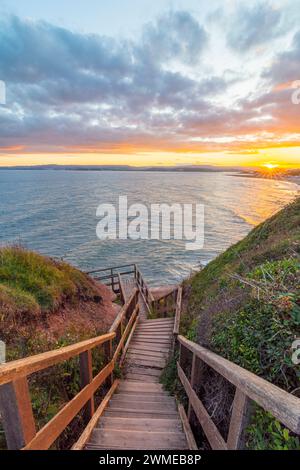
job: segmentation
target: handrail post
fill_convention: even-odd
[[[106,364],[107,364],[112,360],[113,354],[113,347],[112,340],[108,340],[104,345],[104,349],[105,359]],[[111,387],[114,381],[113,372],[108,376],[107,381],[107,383],[108,387]]]
[[[88,350],[79,354],[80,369],[81,387],[83,388],[87,385],[92,382],[93,378],[92,365],[92,351]],[[94,398],[94,394],[85,406],[84,415],[88,422],[91,419],[94,413],[95,409]]]
[[[196,392],[200,385],[202,373],[202,364],[200,359],[193,353],[192,361],[191,378],[190,382],[191,384],[192,389]],[[189,403],[188,410],[188,414],[187,414],[189,422],[190,422],[192,413],[192,408],[190,402]]]
[[[243,435],[249,418],[250,402],[249,398],[242,392],[237,388],[235,394],[233,403],[232,412],[229,429],[227,441],[227,445],[229,450],[235,450],[243,448]]]
[[[0,410],[8,449],[13,450],[18,450],[25,446],[36,435],[36,431],[31,402],[27,378],[23,377],[0,386]]]
[[[114,291],[114,279],[113,268],[111,268],[111,279],[112,283],[111,281],[112,288],[113,293]]]

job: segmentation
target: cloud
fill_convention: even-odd
[[[0,151],[9,153],[11,148],[19,148],[21,152],[125,152],[143,150],[180,150],[193,151],[243,148],[260,138],[269,143],[265,136],[265,132],[287,132],[284,120],[294,129],[296,106],[290,113],[286,94],[277,92],[262,93],[260,97],[250,96],[224,104],[222,99],[233,83],[238,84],[242,79],[238,73],[215,74],[205,66],[209,42],[208,34],[200,23],[190,13],[172,11],[160,17],[153,23],[147,25],[140,38],[133,40],[116,40],[106,36],[77,33],[45,22],[37,22],[11,17],[0,23],[0,77],[7,84],[7,107],[0,107]],[[296,64],[300,39],[295,35],[292,50],[279,55],[278,59],[286,63]],[[269,72],[274,79],[279,73],[275,62]],[[250,37],[244,39],[243,47],[252,47]]]
[[[275,84],[284,83],[300,79],[300,30],[295,33],[293,39],[291,49],[281,53],[277,54],[277,55],[270,68],[264,72],[264,77],[269,78]]]
[[[174,60],[178,60],[183,63],[191,65],[199,60],[207,43],[208,36],[205,30],[190,13],[183,11],[172,12],[160,17],[155,24],[149,24],[145,29],[142,40],[142,46],[141,53],[149,60],[155,63],[164,63]]]
[[[230,29],[227,35],[227,42],[230,48],[242,53],[249,50],[262,45],[270,41],[284,32],[282,22],[282,12],[276,8],[269,2],[262,2],[260,1],[251,6],[244,4],[239,6],[237,10],[233,15],[232,19],[229,24]]]

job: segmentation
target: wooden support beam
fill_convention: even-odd
[[[83,388],[87,385],[92,382],[93,378],[92,363],[92,354],[91,350],[84,352],[80,354],[79,359],[80,367],[81,387]],[[94,403],[94,394],[85,406],[85,419],[90,420],[94,413],[95,408]]]
[[[138,323],[139,319],[138,315],[134,323],[127,340],[124,348],[122,354],[120,361],[120,366],[122,366],[125,359],[126,355],[128,349],[134,332]]]
[[[228,435],[227,444],[229,450],[234,450],[243,448],[242,442],[243,438],[243,432],[247,423],[248,416],[248,412],[250,401],[244,393],[238,389],[236,389],[233,405],[232,413]]]
[[[174,328],[173,332],[176,337],[179,333],[180,321],[181,314],[182,300],[182,288],[181,285],[178,289],[176,300],[176,310],[175,315]]]
[[[201,380],[202,370],[202,363],[200,359],[194,354],[193,355],[192,362],[191,377],[191,381],[190,381],[192,389],[196,391],[199,388]],[[188,419],[190,423],[192,412],[192,407],[190,403],[189,402],[188,411]]]
[[[192,406],[194,411],[213,450],[227,450],[227,445],[208,413],[201,401],[197,396],[195,392],[192,388],[184,372],[178,362],[177,366],[178,372],[179,377]]]
[[[82,450],[89,439],[94,428],[98,422],[99,419],[102,415],[116,389],[119,384],[119,380],[115,380],[113,384],[97,409],[94,415],[90,421],[77,442],[73,446],[71,450]]]
[[[197,445],[192,431],[187,417],[184,408],[181,404],[178,404],[178,409],[182,424],[184,431],[188,444],[189,450],[198,450],[198,446]]]
[[[112,360],[113,354],[113,350],[112,339],[104,344],[104,351],[106,364],[107,364]],[[107,383],[108,387],[111,387],[113,383],[114,379],[113,374],[113,370],[110,375],[109,375],[107,379]]]
[[[112,361],[93,379],[94,380],[83,389],[69,402],[39,431],[37,433],[30,442],[26,444],[23,450],[44,450],[48,449],[84,406],[95,392],[105,380],[114,368],[114,362]]]
[[[269,412],[289,429],[295,433],[300,435],[300,399],[293,395],[276,386],[264,379],[228,360],[201,346],[179,335],[178,339],[179,343],[195,354],[208,365],[243,392],[252,400],[258,403],[264,409]]]
[[[36,431],[28,385],[27,378],[21,378],[9,383],[5,384],[0,387],[0,410],[7,443],[8,450],[16,450],[20,449],[34,438]]]
[[[139,305],[137,305],[134,310],[130,318],[123,334],[118,345],[114,354],[113,359],[115,361],[117,361],[118,356],[120,353],[122,349],[123,352],[125,341],[130,331],[132,325],[135,320],[135,319],[139,312]]]

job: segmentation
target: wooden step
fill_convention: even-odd
[[[164,339],[170,340],[172,339],[172,335],[170,334],[158,332],[156,333],[135,332],[134,334],[134,338],[143,338]]]
[[[160,394],[150,394],[152,393],[143,394],[127,393],[123,392],[121,393],[117,393],[113,395],[113,399],[115,397],[120,397],[120,398],[128,400],[128,402],[133,401],[137,402],[148,401],[152,401],[163,402],[161,403],[168,402],[170,399],[173,400],[175,399],[171,396],[169,395],[164,396]]]
[[[171,344],[171,337],[167,337],[167,336],[164,338],[160,337],[160,338],[153,336],[149,337],[145,335],[134,335],[133,340],[133,344],[135,344],[137,342],[149,343],[166,345],[167,346]]]
[[[144,367],[140,368],[141,367],[136,367],[133,365],[129,365],[128,367],[127,365],[126,372],[129,373],[134,374],[151,375],[155,377],[160,377],[161,375],[161,370],[159,369],[149,368]]]
[[[117,405],[119,404],[115,403],[114,399],[110,399],[107,409],[108,410],[114,410],[118,408],[125,409],[123,410],[128,409],[138,411],[143,411],[151,412],[164,411],[165,409],[165,403],[161,403],[156,401],[144,401],[142,407],[140,402],[121,403],[123,404],[121,405]],[[168,412],[170,408],[176,412],[176,406],[175,402],[171,402],[170,407],[168,407]]]
[[[109,417],[103,416],[99,421],[96,428],[115,429],[120,429],[138,431],[159,431],[163,432],[168,431],[182,431],[182,425],[180,419],[170,419],[166,418],[162,419],[158,418],[147,419],[139,418],[122,418],[111,416]]]
[[[128,357],[126,360],[125,365],[136,365],[155,368],[162,369],[164,368],[166,364],[166,360],[164,359],[155,358],[151,359],[152,358],[147,359],[146,357],[140,357],[142,358],[136,357]]]
[[[133,410],[129,408],[107,408],[106,413],[105,411],[105,416],[127,417],[132,418],[158,418],[178,419],[178,413],[173,411],[168,410],[155,412],[156,411]]]
[[[144,392],[155,393],[166,393],[163,388],[162,384],[155,384],[151,385],[145,382],[141,382],[137,384],[136,382],[132,382],[129,379],[125,381],[121,381],[119,386],[117,390],[120,391],[134,391],[138,393]]]
[[[160,352],[166,355],[169,355],[170,351],[171,350],[167,347],[164,347],[160,345],[156,345],[152,343],[143,343],[141,342],[137,343],[135,342],[130,345],[129,351],[134,350],[146,352],[149,351],[150,353],[153,352]]]
[[[165,357],[159,357],[153,356],[155,357],[144,355],[146,356],[135,354],[131,355],[128,355],[126,358],[125,364],[128,366],[135,364],[135,365],[139,364],[141,367],[144,366],[154,367],[159,368],[163,367],[164,368],[167,362],[167,358]],[[153,366],[151,365],[154,364]]]
[[[157,449],[158,447],[161,449],[181,449],[186,448],[186,442],[184,434],[178,431],[174,432],[160,432],[144,431],[146,432],[123,430],[95,429],[92,434],[91,440],[86,448],[95,448],[99,445],[108,449],[113,445],[113,449],[117,445],[118,448],[127,449]]]
[[[127,357],[137,356],[138,357],[147,357],[163,359],[167,359],[168,357],[168,353],[166,352],[144,350],[143,349],[129,348],[128,352],[127,353]]]
[[[138,382],[142,382],[141,381],[149,383],[159,383],[159,377],[155,377],[150,375],[144,374],[140,374],[134,373],[134,374],[129,372],[129,373],[126,374],[126,377],[130,380]]]
[[[146,331],[167,331],[172,333],[173,331],[173,324],[167,325],[149,325],[141,324],[137,326],[136,331],[141,331],[139,330]]]
[[[130,390],[127,389],[123,390],[117,390],[116,394],[128,394],[133,395],[148,396],[155,395],[155,396],[163,398],[164,397],[169,397],[170,395],[168,392],[164,391],[157,391],[157,392],[141,390]],[[132,382],[135,384],[136,384],[136,382]],[[149,383],[146,384],[149,385]]]
[[[143,323],[151,325],[158,323],[156,324],[167,323],[174,323],[174,317],[166,317],[164,318],[148,319]]]
[[[152,411],[156,412],[157,411],[164,411],[169,410],[171,411],[176,410],[176,405],[175,401],[169,400],[164,402],[158,401],[147,401],[150,399],[145,400],[142,402],[124,399],[125,398],[115,396],[110,400],[109,405],[107,409],[121,408],[125,408],[127,407],[134,410]]]

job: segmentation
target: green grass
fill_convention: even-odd
[[[250,232],[248,236],[225,252],[185,283],[185,291],[188,298],[187,305],[183,315],[182,332],[190,338],[210,348],[219,354],[288,391],[299,395],[300,377],[300,368],[291,361],[291,346],[294,339],[300,336],[300,197],[294,202]],[[262,410],[256,409],[252,416],[247,437],[247,447],[256,449],[294,449],[300,442],[273,418]]]
[[[7,348],[7,361],[13,360],[69,345],[104,332],[87,322],[86,327],[68,323],[58,337],[50,333],[45,319],[66,307],[76,307],[83,301],[92,301],[98,304],[101,298],[98,288],[92,279],[80,271],[65,263],[40,255],[17,246],[0,248],[0,338],[6,342]],[[79,365],[77,357],[63,363],[30,376],[29,381],[33,410],[38,428],[40,428],[54,416],[80,389]],[[80,414],[68,427],[52,447],[62,449],[69,448],[84,427],[84,418]],[[101,348],[93,350],[93,364],[95,375],[103,365],[103,353]],[[5,448],[4,432],[0,430],[0,448]]]
[[[19,247],[6,247],[0,249],[0,303],[3,320],[5,320],[5,316],[10,318],[14,317],[17,321],[26,320],[37,317],[41,314],[52,312],[57,310],[66,303],[76,304],[80,299],[89,300],[93,300],[99,297],[96,287],[93,282],[85,274],[65,263],[56,261]]]

